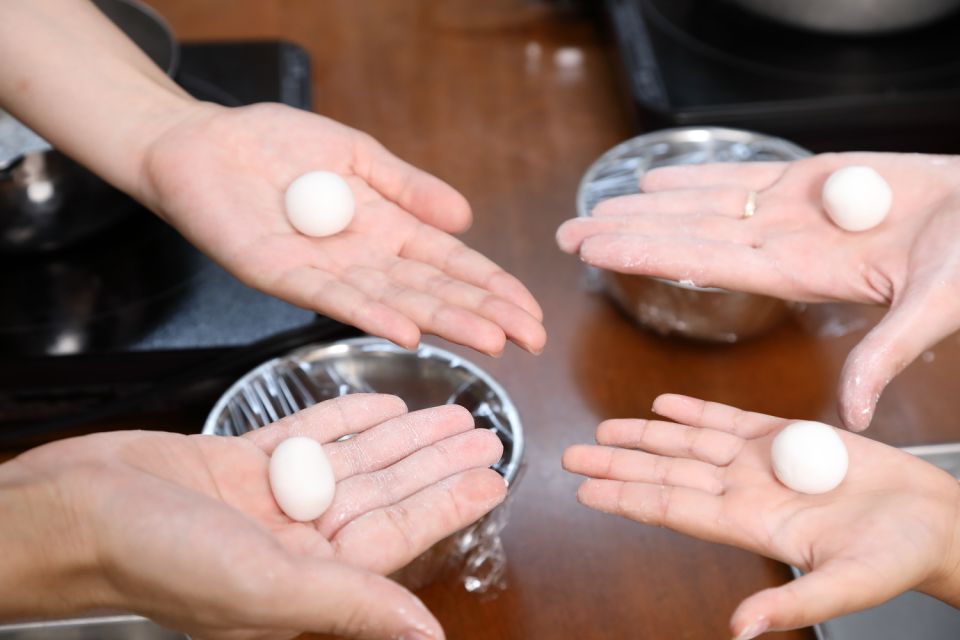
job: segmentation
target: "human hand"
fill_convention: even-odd
[[[0,497],[33,485],[38,496],[19,525],[38,551],[24,581],[0,569],[0,584],[16,584],[2,609],[5,614],[60,615],[90,608],[117,608],[137,612],[199,638],[286,638],[302,631],[327,632],[362,638],[417,640],[444,637],[439,624],[414,595],[382,576],[400,568],[437,541],[484,515],[505,498],[505,482],[487,466],[498,460],[503,448],[494,434],[474,427],[471,415],[461,407],[447,406],[407,414],[403,401],[391,396],[354,395],[326,402],[241,437],[186,436],[152,432],[114,432],[75,438],[37,448],[0,467]],[[296,523],[282,513],[271,495],[267,470],[270,453],[285,437],[304,434],[323,442],[338,482],[333,504],[317,521]],[[48,582],[37,585],[37,569],[57,550],[75,550],[48,573]],[[37,506],[52,502],[58,507],[33,518]]]
[[[396,158],[370,136],[323,117],[281,105],[264,104],[232,109],[202,103],[162,131],[144,155],[142,184],[137,196],[195,244],[246,284],[304,308],[315,310],[411,349],[419,343],[421,330],[496,356],[509,340],[537,354],[546,342],[540,306],[520,281],[449,234],[467,229],[472,216],[466,200],[450,186]],[[332,170],[346,179],[355,196],[356,214],[346,231],[320,239],[299,234],[288,222],[283,207],[283,193],[294,178],[311,170]]]
[[[612,199],[599,204],[592,217],[568,221],[557,232],[561,249],[579,254],[586,263],[619,272],[643,274],[809,302],[836,300],[889,305],[891,310],[849,355],[840,381],[840,407],[843,424],[855,430],[865,429],[871,421],[879,395],[891,379],[925,350],[960,327],[960,193],[960,158],[912,154],[848,153],[820,155],[791,163],[720,164],[663,168],[646,173],[641,182],[642,194]],[[821,207],[820,195],[823,183],[834,170],[847,165],[871,165],[889,182],[894,193],[891,214],[878,228],[862,233],[849,233],[832,224]],[[742,217],[750,190],[756,192],[756,216]]]
[[[736,546],[800,567],[807,575],[782,586],[761,591],[743,601],[732,616],[731,629],[738,640],[753,638],[766,631],[802,627],[879,604],[907,590],[917,589],[956,605],[960,604],[960,535],[960,487],[949,474],[905,452],[838,429],[849,454],[849,472],[840,487],[820,496],[800,494],[784,487],[773,474],[769,453],[772,439],[789,421],[682,396],[662,395],[654,402],[653,412],[675,421],[609,420],[597,427],[597,446],[577,445],[565,451],[564,469],[589,477],[578,490],[578,500],[586,506],[711,541]]]

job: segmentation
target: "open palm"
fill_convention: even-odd
[[[694,281],[699,285],[761,293],[793,300],[815,302],[833,300],[889,305],[890,312],[850,355],[841,378],[841,417],[847,426],[859,430],[868,427],[877,399],[888,382],[927,348],[960,327],[960,187],[960,158],[911,154],[849,153],[820,155],[791,163],[720,164],[663,168],[646,173],[641,182],[642,194],[609,200],[598,205],[592,217],[569,221],[558,230],[558,241],[564,250],[578,254],[589,264],[618,271]],[[875,229],[861,233],[849,233],[831,224],[821,205],[820,194],[824,181],[836,168],[864,164],[875,168],[892,186],[895,201],[888,219]],[[749,192],[756,192],[756,215],[742,218]]]
[[[64,492],[79,497],[83,536],[92,541],[108,582],[95,604],[131,610],[204,638],[290,637],[303,630],[331,632],[362,638],[397,638],[418,629],[422,638],[442,638],[440,626],[412,594],[382,576],[407,564],[435,542],[481,517],[503,499],[506,487],[498,474],[488,468],[503,452],[498,438],[487,430],[474,429],[471,415],[461,407],[449,406],[407,414],[402,401],[392,396],[356,395],[324,403],[240,438],[129,432],[100,434],[53,443],[23,455],[19,464],[55,470],[69,485]],[[334,502],[322,517],[311,523],[293,522],[282,513],[271,495],[267,470],[270,453],[280,441],[292,435],[307,435],[324,443],[338,482]],[[76,482],[76,470],[96,468],[95,482]]]
[[[933,466],[897,449],[839,430],[850,456],[849,474],[837,489],[822,495],[803,495],[786,488],[773,475],[769,451],[772,439],[788,421],[681,396],[666,395],[656,399],[654,411],[674,421],[612,420],[599,425],[596,446],[578,445],[568,449],[564,457],[565,469],[590,477],[581,487],[577,496],[584,505],[645,523],[663,526],[703,539],[740,547],[799,567],[808,574],[793,583],[756,593],[740,605],[731,622],[736,637],[752,638],[766,630],[801,627],[879,604],[914,587],[942,597],[943,581],[957,568],[956,530],[960,522],[960,491],[955,479]]]
[[[157,139],[146,154],[142,199],[204,252],[249,285],[304,308],[312,309],[409,348],[418,344],[421,330],[493,355],[500,353],[508,338],[529,351],[540,352],[545,342],[541,308],[520,281],[449,234],[467,229],[471,219],[470,207],[461,195],[441,181],[399,160],[366,134],[317,115],[274,103],[231,109],[203,104]],[[283,193],[294,178],[311,170],[333,171],[346,179],[356,198],[355,220],[343,232],[323,239],[301,235],[288,223],[283,208]]]

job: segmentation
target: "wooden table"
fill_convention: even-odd
[[[636,328],[601,296],[587,291],[580,262],[557,251],[552,237],[559,222],[574,215],[574,195],[580,175],[598,154],[637,131],[627,107],[608,39],[595,21],[547,3],[517,0],[152,0],[182,40],[284,38],[303,45],[312,57],[317,111],[374,135],[397,154],[457,186],[473,204],[477,220],[465,239],[527,282],[544,306],[550,343],[538,359],[512,348],[499,360],[468,354],[503,383],[520,408],[528,440],[525,476],[517,486],[505,542],[509,559],[509,588],[495,598],[479,599],[450,579],[419,592],[453,639],[514,640],[727,639],[727,620],[738,602],[750,593],[788,580],[787,569],[776,562],[586,510],[575,502],[577,478],[560,471],[560,453],[571,443],[591,441],[595,425],[605,417],[648,416],[653,397],[662,392],[683,392],[773,414],[836,421],[834,388],[844,356],[863,330],[839,338],[821,337],[800,323],[790,323],[759,340],[732,346],[707,346],[664,339]],[[884,397],[871,436],[897,445],[956,439],[952,416],[960,346],[952,337],[897,379]],[[809,630],[774,637],[811,638]]]

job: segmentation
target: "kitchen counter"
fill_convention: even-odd
[[[467,354],[501,382],[520,408],[528,439],[525,474],[517,486],[505,540],[509,561],[507,590],[490,599],[470,595],[451,579],[418,592],[454,639],[512,640],[727,639],[727,620],[739,601],[752,592],[789,579],[787,567],[759,557],[587,510],[574,500],[579,479],[560,471],[560,453],[570,444],[590,441],[597,422],[608,417],[649,417],[653,398],[664,391],[686,393],[778,415],[836,422],[835,385],[845,355],[864,329],[835,338],[812,316],[783,326],[765,337],[739,345],[709,346],[665,339],[636,328],[605,299],[589,290],[579,261],[558,251],[552,238],[559,222],[574,215],[574,196],[580,176],[596,155],[636,132],[637,124],[627,108],[611,46],[597,20],[533,0],[324,0],[151,0],[182,40],[284,38],[302,45],[312,56],[316,111],[374,135],[396,154],[450,182],[471,200],[477,220],[464,239],[521,278],[542,302],[550,341],[544,354],[536,358],[512,348],[499,360]],[[882,400],[871,436],[895,445],[940,442],[959,438],[954,414],[960,343],[952,336],[896,380]],[[876,313],[843,310],[844,322],[876,319]],[[813,637],[808,629],[768,637],[796,639]]]

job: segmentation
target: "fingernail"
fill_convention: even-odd
[[[419,631],[415,630],[411,630],[406,632],[401,636],[400,636],[399,640],[435,640],[434,636],[429,636]]]
[[[766,620],[761,618],[746,627],[734,640],[752,640],[767,631],[769,627],[769,622]]]

